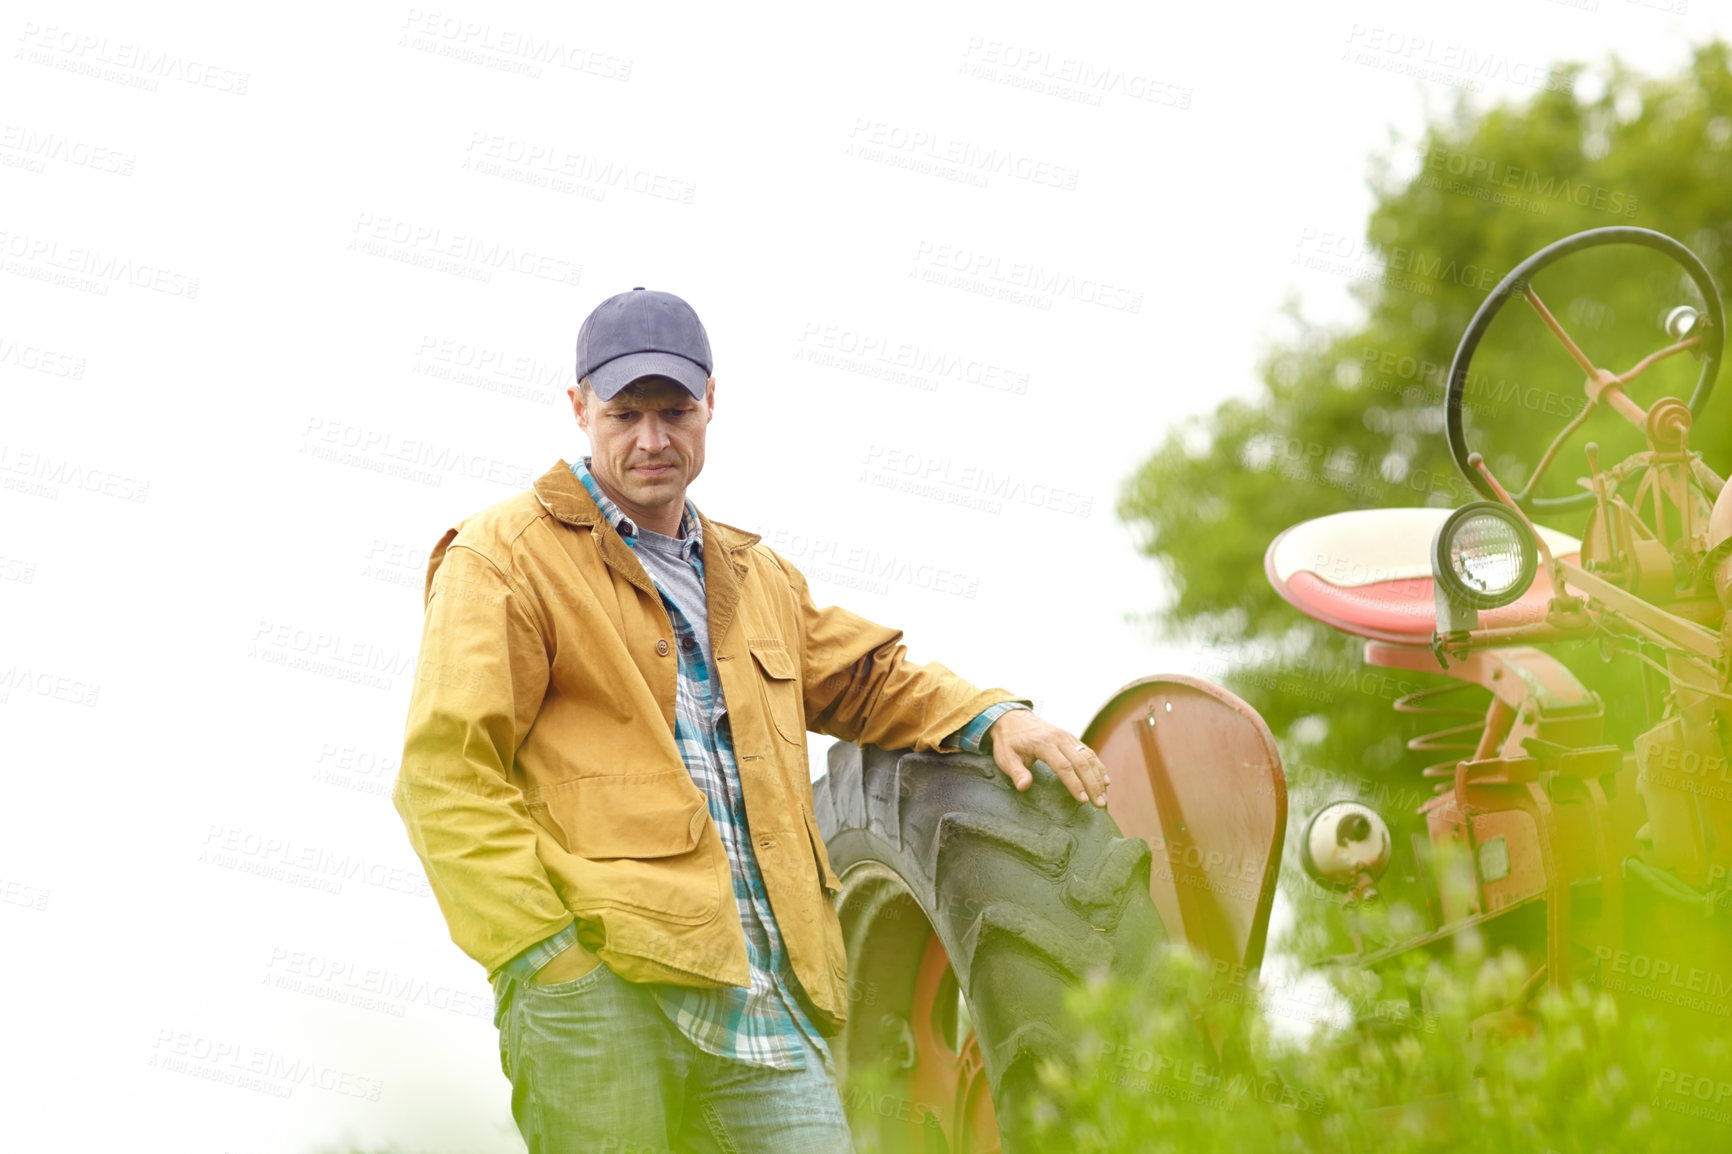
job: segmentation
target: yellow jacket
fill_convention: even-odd
[[[649,576],[562,459],[528,489],[447,530],[429,558],[423,635],[394,799],[457,945],[493,974],[514,955],[577,920],[580,940],[628,981],[746,986],[749,962],[726,857],[702,797],[673,740],[677,663],[672,626]],[[863,743],[931,750],[1009,691],[981,691],[938,664],[908,663],[900,633],[836,607],[816,608],[799,571],[748,533],[701,516],[711,645],[730,720],[753,846],[792,967],[827,1032],[847,1016],[846,959],[833,897],[839,889],[813,816],[805,730]]]

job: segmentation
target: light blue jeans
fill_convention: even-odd
[[[564,983],[543,984],[500,975],[496,1001],[502,1067],[513,1086],[511,1110],[531,1154],[852,1154],[852,1146],[835,1079],[823,1055],[807,1043],[802,1070],[784,1070],[751,1066],[710,1055],[697,1048],[673,1025],[647,988],[622,980],[605,965]]]

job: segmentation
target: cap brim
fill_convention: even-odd
[[[666,377],[678,382],[697,399],[702,400],[706,395],[708,374],[702,366],[678,354],[648,351],[620,356],[592,370],[587,377],[598,399],[608,400],[634,381],[647,377]]]

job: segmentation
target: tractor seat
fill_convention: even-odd
[[[1453,510],[1434,506],[1349,511],[1321,517],[1290,527],[1275,538],[1265,554],[1266,574],[1277,593],[1307,616],[1348,633],[1374,640],[1404,644],[1429,645],[1437,625],[1430,557],[1435,533]],[[1479,613],[1482,628],[1506,627],[1542,621],[1550,594],[1549,584],[1539,575],[1532,586],[1513,604]],[[1539,525],[1537,529],[1556,558],[1574,561],[1579,558],[1579,540]]]

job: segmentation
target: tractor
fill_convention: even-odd
[[[1298,612],[1362,641],[1365,665],[1418,677],[1420,687],[1393,700],[1400,721],[1439,725],[1405,743],[1428,758],[1418,810],[1395,821],[1359,800],[1317,806],[1294,839],[1304,876],[1349,908],[1379,901],[1387,879],[1407,883],[1426,923],[1402,940],[1360,940],[1330,964],[1378,969],[1446,950],[1464,933],[1519,956],[1528,980],[1484,1025],[1517,1030],[1539,992],[1585,982],[1645,1011],[1732,1016],[1732,617],[1732,491],[1689,445],[1719,370],[1725,327],[1719,291],[1703,262],[1678,240],[1648,229],[1609,226],[1567,236],[1518,263],[1490,292],[1467,325],[1448,372],[1442,425],[1453,461],[1480,498],[1459,506],[1364,509],[1321,516],[1283,531],[1265,552],[1266,579]],[[1038,1063],[1063,1058],[1074,1044],[1064,993],[1093,973],[1135,979],[1162,945],[1183,944],[1240,982],[1261,966],[1287,832],[1287,787],[1276,740],[1256,711],[1230,692],[1196,677],[1146,677],[1113,693],[1081,733],[1114,781],[1107,810],[1078,803],[1043,765],[1028,793],[1017,793],[989,757],[835,745],[814,791],[815,811],[842,888],[837,900],[850,962],[851,1020],[835,1046],[853,1126],[877,1148],[959,1152],[1032,1149],[1009,1108],[1034,1093]],[[1471,363],[1505,305],[1529,309],[1583,376],[1574,413],[1517,484],[1504,482],[1472,444]],[[1671,260],[1660,290],[1693,300],[1655,310],[1666,342],[1620,373],[1598,365],[1540,295],[1540,274],[1572,255],[1606,246],[1636,246]],[[1640,723],[1632,740],[1608,735],[1607,703],[1557,656],[1589,645],[1640,670]],[[1586,442],[1573,492],[1554,475],[1567,443],[1609,422],[1628,430],[1636,449],[1614,461]],[[1636,383],[1655,366],[1681,356],[1699,364],[1689,397],[1649,396]],[[1586,514],[1579,537],[1538,523]],[[1233,1038],[1203,1039],[1227,1061]]]

